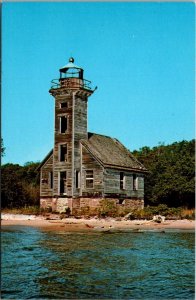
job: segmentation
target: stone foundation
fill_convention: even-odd
[[[54,199],[50,198],[41,198],[40,201],[40,208],[45,209],[51,208],[52,206],[52,200]]]
[[[95,215],[99,213],[100,209],[103,207],[103,203],[108,204],[111,209],[121,211],[131,209],[129,210],[136,209],[143,209],[144,207],[144,200],[142,199],[127,199],[121,200],[123,199],[109,198],[78,198],[74,199],[70,198],[46,198],[40,200],[40,204],[41,208],[46,209],[51,208],[53,212],[57,212],[62,213],[67,211],[65,210],[69,207],[72,214],[82,215],[85,214]]]

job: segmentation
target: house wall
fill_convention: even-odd
[[[85,147],[82,144],[82,168],[81,175],[82,173],[81,182],[81,191],[80,196],[84,197],[97,196],[102,197],[104,193],[104,180],[103,173],[104,169],[102,165],[94,159],[93,155],[87,151]],[[87,188],[86,185],[86,170],[93,170],[93,188]]]
[[[52,206],[53,192],[53,188],[52,190],[50,182],[51,178],[51,172],[53,172],[53,156],[52,154],[41,168],[40,173],[40,207],[45,209]]]
[[[43,197],[52,197],[53,195],[53,191],[50,185],[50,172],[54,171],[53,170],[53,156],[52,154],[49,158],[41,168],[40,181],[40,196]]]
[[[144,175],[140,173],[128,171],[119,170],[107,168],[104,172],[104,192],[105,196],[110,196],[114,197],[116,194],[117,198],[118,196],[122,198],[143,199],[144,197]],[[124,175],[124,186],[122,190],[120,187],[120,173],[121,171]],[[136,188],[134,191],[133,182],[133,177],[134,173],[136,176]]]

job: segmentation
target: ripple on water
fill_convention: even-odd
[[[44,232],[34,228],[18,226],[7,226],[2,229],[2,299],[63,299],[67,298],[74,299],[169,299],[194,299],[194,233],[188,232],[168,232],[164,234],[155,232],[138,232],[104,234],[100,233],[78,233]]]

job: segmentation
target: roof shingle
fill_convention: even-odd
[[[130,151],[121,144],[117,139],[102,135],[92,133],[88,133],[88,140],[82,140],[82,144],[87,147],[87,148],[104,166],[118,168],[132,169],[136,169],[139,171],[147,171],[147,169],[132,155]]]

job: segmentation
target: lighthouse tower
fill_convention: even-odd
[[[91,82],[83,78],[84,69],[74,64],[74,58],[70,57],[68,64],[61,68],[60,69],[60,78],[52,81],[52,85],[49,91],[55,100],[55,119],[54,138],[53,161],[53,170],[52,174],[53,188],[53,199],[57,199],[64,202],[65,198],[73,198],[78,197],[80,193],[81,169],[80,140],[87,139],[87,110],[88,98],[94,92],[91,88]]]

